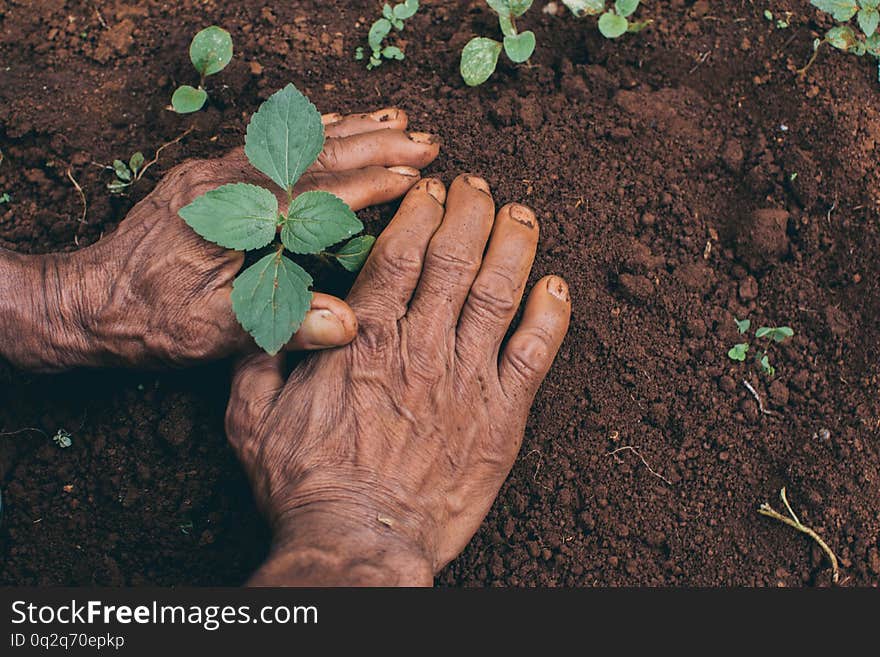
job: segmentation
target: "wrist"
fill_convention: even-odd
[[[94,278],[94,272],[81,252],[66,254],[26,255],[0,250],[0,335],[2,339],[0,354],[15,367],[35,371],[54,371],[95,364],[95,344],[89,328],[91,324],[88,308],[88,281]]]

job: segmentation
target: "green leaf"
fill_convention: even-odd
[[[737,326],[739,333],[743,334],[747,333],[751,326],[751,321],[748,319],[743,320],[739,320],[735,318],[735,322]]]
[[[234,311],[243,328],[251,334],[258,345],[268,353],[274,355],[285,345],[299,328],[311,305],[312,295],[310,288],[313,280],[305,270],[278,251],[263,258],[241,273],[235,280],[231,297]]]
[[[202,30],[196,34],[192,41],[189,49],[191,61],[198,72],[204,76],[213,75],[224,69],[232,59],[233,53],[233,43],[230,34],[225,30],[217,26],[212,26]]]
[[[402,60],[406,57],[403,52],[399,47],[395,46],[388,46],[382,49],[382,56],[387,59]]]
[[[608,39],[616,39],[628,31],[629,23],[627,19],[611,12],[605,12],[600,18],[598,22],[598,27],[601,34]]]
[[[503,36],[515,36],[517,33],[516,29],[513,24],[512,17],[508,14],[500,14],[499,17],[499,23]]]
[[[174,111],[180,114],[192,113],[201,109],[204,105],[207,99],[208,95],[203,89],[199,88],[198,89],[188,85],[184,85],[177,88],[172,96],[171,103]]]
[[[603,12],[606,4],[605,0],[563,0],[563,2],[572,12],[575,16],[580,17],[591,15],[597,15]]]
[[[404,20],[411,18],[419,10],[419,4],[418,0],[408,0],[407,2],[401,3],[396,5],[393,10],[393,13],[396,18]]]
[[[515,17],[519,17],[526,13],[531,7],[533,3],[533,0],[507,0],[510,11]]]
[[[137,174],[143,165],[145,160],[144,155],[140,152],[135,152],[131,157],[129,161],[129,168],[133,174]]]
[[[113,168],[116,175],[119,179],[127,182],[131,180],[131,172],[126,164],[120,160],[117,159],[113,161]]]
[[[270,243],[275,236],[278,222],[278,203],[274,194],[267,189],[243,183],[225,184],[205,193],[180,210],[179,214],[194,231],[207,240],[226,248],[244,251],[263,247]]]
[[[132,184],[129,182],[124,182],[117,179],[107,183],[107,189],[113,194],[119,194],[121,193]]]
[[[315,162],[324,145],[324,130],[321,116],[313,104],[291,83],[265,100],[248,124],[245,142],[245,154],[252,165],[271,179],[283,189],[290,190],[308,168]]]
[[[743,362],[746,360],[746,356],[749,349],[749,343],[742,343],[736,345],[728,351],[728,357],[733,360]]]
[[[794,331],[792,328],[785,326],[781,327],[777,327],[774,332],[773,339],[777,342],[782,342],[789,338],[793,337]]]
[[[821,10],[832,15],[835,20],[842,22],[849,21],[859,11],[859,6],[856,0],[811,0],[812,5]]]
[[[862,8],[877,9],[880,5],[880,0],[859,0],[859,3]]]
[[[368,34],[368,43],[373,50],[379,50],[383,41],[391,31],[392,27],[391,21],[385,18],[381,18],[374,23],[371,27]]]
[[[486,0],[491,9],[493,9],[497,14],[502,15],[509,14],[511,13],[510,4],[508,0]]]
[[[653,20],[644,20],[642,21],[630,21],[627,30],[628,33],[637,33],[642,31],[650,25],[652,24]]]
[[[876,56],[880,58],[880,30],[873,35],[867,39],[865,43],[867,51]]]
[[[286,221],[282,224],[281,238],[285,247],[293,253],[302,254],[310,254],[317,253],[363,230],[363,226],[353,211],[340,199],[331,193],[320,191],[311,191],[299,195],[291,202]]]
[[[756,338],[761,339],[770,335],[771,335],[774,329],[769,327],[759,327],[756,332]]]
[[[848,51],[854,47],[858,41],[855,32],[849,25],[839,26],[830,29],[826,34],[825,40],[834,47],[844,51]]]
[[[615,0],[615,10],[617,14],[623,17],[628,17],[636,11],[640,3],[640,0]]]
[[[859,25],[866,37],[872,37],[877,31],[878,26],[880,26],[880,12],[875,8],[863,8],[858,14],[858,21]]]
[[[394,15],[393,9],[390,4],[386,3],[383,6],[382,13],[383,17],[387,19],[391,19]]]
[[[462,51],[460,66],[460,72],[466,84],[470,86],[478,86],[487,80],[495,70],[502,48],[502,44],[492,39],[482,37],[478,37],[471,40]]]
[[[363,60],[364,58],[364,51],[363,47],[357,47],[355,51],[355,59],[358,60]]]
[[[522,63],[528,60],[534,52],[536,44],[536,39],[533,31],[526,31],[514,36],[506,36],[504,39],[504,49],[508,57],[515,63]]]
[[[351,272],[358,272],[363,266],[375,242],[376,238],[368,235],[363,235],[352,239],[332,255],[342,267]]]
[[[776,371],[774,367],[770,365],[769,358],[766,354],[761,358],[760,363],[761,367],[764,374],[770,377],[775,377]]]

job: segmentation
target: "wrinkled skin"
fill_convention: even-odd
[[[203,193],[227,183],[246,182],[275,190],[286,212],[286,194],[248,164],[241,147],[220,159],[187,161],[171,170],[148,196],[134,207],[115,232],[92,246],[70,254],[31,257],[0,251],[0,292],[6,292],[3,283],[9,280],[9,295],[32,289],[32,297],[24,303],[3,305],[0,315],[0,333],[24,327],[20,340],[3,345],[1,355],[22,369],[51,371],[83,366],[180,367],[256,349],[251,337],[244,332],[233,314],[230,297],[233,282],[243,263],[244,253],[227,250],[203,240],[182,221],[177,212]],[[355,210],[401,197],[420,179],[419,169],[433,161],[439,152],[439,140],[430,134],[406,132],[408,118],[402,110],[388,109],[368,114],[323,116],[328,139],[319,158],[295,187],[295,195],[316,188],[337,194]],[[356,317],[340,299],[315,293],[310,313],[287,349],[316,349],[348,343],[357,331]]]
[[[274,553],[252,580],[252,584],[392,584],[431,585],[434,574],[463,550],[489,510],[518,453],[529,409],[567,330],[570,316],[569,294],[564,281],[552,275],[539,281],[530,295],[520,325],[506,345],[501,343],[520,303],[536,249],[539,227],[532,211],[520,205],[507,205],[497,214],[486,182],[473,176],[461,176],[447,192],[438,180],[422,180],[407,196],[398,213],[379,240],[347,300],[361,322],[357,338],[347,346],[311,356],[285,379],[284,356],[249,355],[237,367],[227,414],[227,433],[275,530]]]

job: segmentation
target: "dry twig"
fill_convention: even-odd
[[[665,482],[667,484],[671,486],[672,482],[654,470],[650,466],[638,450],[638,447],[628,446],[623,446],[605,454],[608,456],[614,456],[623,451],[630,451],[636,455],[651,474]]]

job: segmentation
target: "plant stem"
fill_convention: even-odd
[[[812,529],[802,524],[793,511],[787,499],[786,490],[784,486],[780,492],[780,496],[785,506],[791,517],[787,517],[777,512],[767,503],[762,504],[758,510],[759,514],[775,519],[809,536],[817,543],[827,556],[832,566],[832,581],[836,584],[839,580],[839,567],[837,557],[824,540]]]

